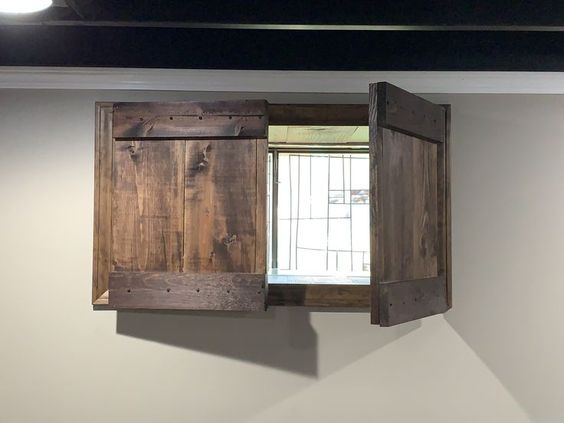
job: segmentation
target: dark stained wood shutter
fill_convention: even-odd
[[[109,306],[116,308],[239,310],[264,310],[266,302],[266,220],[267,118],[265,101],[249,101],[156,103],[115,103],[113,107],[113,157],[111,191],[111,271],[109,275]]]
[[[371,219],[371,323],[389,326],[444,312],[451,307],[450,271],[449,152],[449,107],[434,104],[390,84],[383,82],[370,85],[369,108],[371,179],[370,183]]]

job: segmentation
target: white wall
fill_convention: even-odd
[[[264,315],[235,316],[222,313],[173,313],[93,312],[90,303],[92,243],[94,101],[236,98],[245,94],[0,90],[0,276],[2,303],[0,310],[0,411],[5,422],[344,422],[564,422],[564,308],[564,97],[521,95],[429,95],[433,100],[453,103],[453,205],[454,309],[447,314],[388,329],[370,326],[367,313],[327,313],[275,307]],[[275,101],[365,102],[366,95],[259,95],[247,96]]]

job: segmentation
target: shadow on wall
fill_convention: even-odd
[[[454,307],[445,317],[448,322],[496,376],[534,421],[564,421],[564,366],[561,361],[564,354],[563,307],[564,289],[562,269],[564,245],[564,169],[562,165],[564,158],[564,98],[560,96],[488,96],[464,96],[453,104],[454,142],[452,153],[453,277]]]
[[[250,362],[284,370],[311,377],[319,377],[319,356],[320,342],[318,335],[311,322],[312,311],[301,308],[289,308],[273,307],[264,313],[195,312],[171,311],[121,311],[117,313],[117,323],[116,332],[119,334]],[[337,370],[382,347],[419,327],[419,322],[401,325],[393,329],[381,329],[370,325],[366,313],[339,313],[339,310],[331,310],[331,314],[322,313],[329,319],[338,319],[343,324],[322,321],[324,336],[330,338],[325,344],[334,345],[340,350],[338,356],[329,366],[331,371]],[[358,342],[351,342],[351,332],[357,332]]]

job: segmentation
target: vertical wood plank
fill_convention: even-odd
[[[442,226],[444,232],[443,237],[445,250],[443,267],[445,267],[447,288],[447,304],[450,309],[452,306],[452,248],[451,244],[452,240],[451,235],[451,187],[450,166],[451,130],[450,126],[451,116],[451,105],[444,105],[446,117],[445,122],[446,127],[445,132],[445,143],[441,147],[439,157],[439,162],[444,167],[440,174],[444,174],[444,222]],[[441,187],[438,192],[441,193]],[[444,156],[444,160],[440,159]]]
[[[92,303],[98,301],[108,289],[108,280],[111,269],[111,208],[112,186],[112,123],[113,103],[96,103],[95,138],[95,196],[94,200],[93,273]]]
[[[437,192],[438,185],[437,170],[437,145],[388,129],[383,129],[383,148],[385,152],[383,163],[383,177],[380,188],[384,191],[382,202],[383,214],[386,218],[383,228],[383,240],[385,247],[382,281],[420,279],[437,276],[438,272],[440,240],[439,217],[439,206]]]
[[[371,324],[380,324],[380,283],[382,275],[381,270],[384,264],[383,255],[384,251],[383,238],[383,210],[382,206],[383,196],[383,191],[378,187],[383,176],[380,164],[383,160],[382,128],[378,124],[378,92],[376,84],[371,84],[369,88],[369,145],[370,183],[369,187],[370,195],[370,295],[371,317]]]
[[[186,147],[185,194],[186,207],[185,214],[184,266],[185,272],[231,272],[254,273],[257,266],[257,255],[267,253],[263,251],[257,251],[257,200],[257,139],[240,139],[238,140],[189,140]]]
[[[113,190],[112,207],[112,271],[181,271],[183,266],[184,192],[183,186],[185,141],[131,141],[131,142],[114,142]]]
[[[256,244],[255,273],[266,273],[267,269],[267,179],[268,155],[268,139],[256,139],[256,185],[257,189],[256,222],[255,234]]]

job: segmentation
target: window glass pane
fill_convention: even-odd
[[[273,273],[307,275],[330,275],[369,276],[369,161],[368,154],[360,153],[337,154],[333,153],[278,153],[278,194],[277,269],[273,269]],[[272,175],[269,179],[269,198],[272,198]],[[271,157],[269,163],[269,176],[272,174]]]

